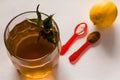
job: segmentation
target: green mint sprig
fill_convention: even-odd
[[[58,33],[55,29],[53,25],[52,20],[53,15],[48,16],[46,19],[42,20],[41,15],[41,14],[38,9],[39,9],[39,4],[36,9],[37,19],[37,20],[38,21],[34,22],[29,19],[27,19],[28,22],[35,25],[40,29],[38,39],[39,40],[42,35],[44,39],[45,38],[50,42],[56,44],[58,40],[57,41]]]

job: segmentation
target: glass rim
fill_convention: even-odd
[[[34,61],[41,60],[52,55],[52,54],[55,50],[58,45],[59,45],[60,37],[60,32],[57,24],[53,18],[52,20],[53,22],[56,26],[56,28],[58,32],[58,41],[54,50],[53,49],[50,53],[39,58],[33,59],[25,59],[20,57],[14,56],[16,58],[23,61]],[[6,37],[6,33],[8,28],[10,24],[11,22],[12,24],[12,20],[13,21],[18,17],[25,14],[30,13],[36,13],[36,11],[28,11],[21,13],[12,18],[7,25],[4,31],[4,37],[3,35],[4,39],[4,43],[9,53],[9,51],[10,51],[8,47],[7,48],[7,44],[6,39],[7,41]],[[39,12],[42,14],[46,16],[50,16],[42,12]],[[12,56],[11,53],[10,55]]]

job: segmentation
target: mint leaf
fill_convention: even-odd
[[[37,25],[38,27],[42,27],[42,23],[41,14],[39,11],[39,4],[36,9],[37,19]]]
[[[53,15],[51,15],[43,21],[43,24],[46,31],[48,31],[52,28],[50,27],[53,27],[52,23],[52,19]]]

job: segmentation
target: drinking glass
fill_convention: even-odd
[[[36,12],[34,11],[29,11],[20,14],[14,17],[8,24],[5,30],[4,35],[4,39],[5,45],[8,51],[8,55],[18,72],[19,72],[26,77],[33,78],[41,78],[41,79],[46,77],[46,76],[55,74],[54,76],[56,75],[55,70],[56,70],[59,58],[59,54],[61,47],[60,39],[60,35],[58,27],[55,21],[52,18],[52,23],[54,27],[58,34],[57,35],[57,43],[55,44],[53,44],[43,38],[40,37],[39,41],[38,42],[39,30],[33,24],[29,25],[28,24],[27,19],[33,19],[33,20],[37,18]],[[41,16],[43,20],[49,16],[41,12]],[[46,79],[49,80],[51,79]]]

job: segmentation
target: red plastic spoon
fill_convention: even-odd
[[[91,33],[90,33],[87,38],[87,41],[76,51],[69,57],[69,61],[72,63],[75,63],[81,55],[81,54],[89,45],[94,43],[98,41],[100,38],[100,33],[96,31]]]
[[[81,36],[81,37],[85,35],[87,33],[87,29],[88,27],[86,23],[85,22],[81,22],[83,23],[80,23],[76,26],[74,30],[74,34],[72,36],[67,42],[67,43],[62,46],[62,51],[61,49],[60,55],[64,55],[66,51],[67,51],[74,40],[79,36]]]

